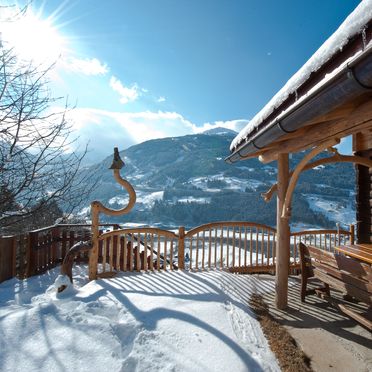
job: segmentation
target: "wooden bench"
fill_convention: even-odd
[[[315,247],[303,245],[301,242],[299,246],[300,252],[301,276],[301,301],[304,302],[306,295],[316,293],[329,301],[347,315],[362,324],[370,330],[372,330],[372,270],[371,265],[362,262],[356,259],[339,254],[335,254],[327,252]],[[339,301],[337,301],[330,296],[330,288],[340,291],[350,298],[354,298],[367,304],[369,308],[367,312],[363,314],[357,312]],[[313,290],[307,290],[307,285],[308,279],[314,277],[323,282],[324,286]]]

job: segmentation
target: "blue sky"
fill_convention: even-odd
[[[55,94],[69,96],[70,102],[77,105],[71,117],[82,142],[90,140],[91,158],[95,159],[110,154],[114,145],[122,149],[132,144],[152,138],[192,133],[221,124],[237,131],[251,119],[338,27],[359,2],[351,0],[276,1],[240,0],[120,0],[43,1],[33,0],[33,10],[40,20],[50,20],[49,25],[61,38],[63,46],[58,55],[58,62],[51,80]],[[34,51],[48,43],[36,35],[29,43],[38,44]],[[31,33],[25,25],[19,32]]]

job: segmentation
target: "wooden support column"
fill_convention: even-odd
[[[276,293],[275,304],[278,309],[284,309],[287,307],[288,295],[288,277],[289,269],[290,247],[290,234],[289,221],[287,216],[282,216],[282,212],[289,181],[289,158],[287,153],[278,155],[278,176],[277,181],[278,181],[277,204],[277,239],[276,262],[276,278],[275,283]]]
[[[368,167],[360,165],[356,165],[356,209],[357,231],[357,243],[372,243],[372,167]],[[372,129],[360,132],[353,136],[353,150],[355,154],[366,159],[372,160]]]

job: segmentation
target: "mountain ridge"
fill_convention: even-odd
[[[135,209],[127,215],[114,219],[117,222],[129,222],[160,226],[176,226],[183,225],[191,227],[204,223],[222,220],[247,220],[275,226],[276,220],[276,204],[275,197],[269,204],[263,201],[260,194],[268,190],[276,180],[276,164],[263,165],[256,159],[250,159],[233,164],[227,164],[223,159],[228,155],[229,144],[236,134],[232,130],[225,133],[205,133],[151,140],[132,146],[119,153],[126,164],[120,174],[131,183],[138,194]],[[304,172],[300,177],[294,198],[292,218],[293,226],[297,224],[315,227],[335,227],[336,221],[341,223],[352,222],[353,208],[350,196],[354,194],[354,169],[348,164],[333,164],[326,167],[322,167]],[[98,186],[91,197],[113,208],[119,208],[125,205],[127,196],[120,186],[116,184],[109,169],[112,162],[112,156],[108,156],[101,162],[84,170],[99,180]],[[294,154],[291,161],[292,167],[299,162],[304,154]],[[89,219],[89,215],[81,213],[82,218]],[[87,199],[85,207],[90,205]],[[113,219],[102,217],[107,221]]]

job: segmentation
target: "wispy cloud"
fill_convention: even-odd
[[[114,91],[118,93],[120,97],[119,101],[123,104],[134,101],[140,96],[140,92],[139,88],[137,84],[133,84],[131,87],[127,87],[123,85],[121,81],[114,76],[113,75],[110,79],[110,86]]]
[[[237,132],[239,132],[248,124],[249,120],[245,119],[235,119],[237,120],[221,121],[216,121],[212,123],[205,123],[201,126],[195,126],[194,128],[194,132],[196,133],[200,133],[205,131],[208,130],[216,128],[221,127],[233,130]]]
[[[69,70],[78,73],[83,74],[89,76],[101,75],[105,75],[109,70],[107,64],[103,63],[96,58],[89,58],[81,59],[72,57],[65,61],[64,62],[64,67]]]
[[[101,160],[111,152],[113,147],[118,146],[121,150],[133,145],[148,140],[158,138],[173,137],[202,132],[206,130],[221,127],[227,128],[238,131],[247,124],[248,120],[217,121],[213,123],[205,123],[201,127],[188,120],[180,114],[176,112],[161,111],[125,112],[101,110],[92,108],[76,108],[68,114],[79,137],[79,141],[82,145],[89,142],[91,153],[91,162]]]
[[[165,102],[166,100],[166,98],[162,96],[160,96],[157,100],[157,102],[162,103],[160,102]]]

